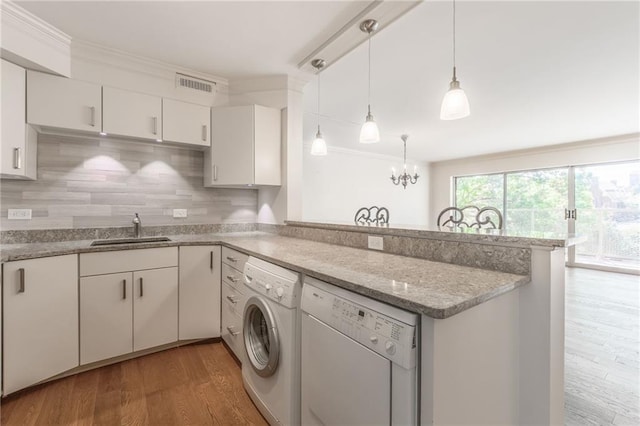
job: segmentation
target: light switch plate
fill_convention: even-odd
[[[368,236],[368,248],[370,249],[379,250],[383,250],[383,237],[373,236]]]
[[[176,218],[186,218],[187,216],[187,209],[173,209],[173,217]]]
[[[32,219],[32,210],[30,209],[8,209],[8,219],[15,220],[28,220]]]

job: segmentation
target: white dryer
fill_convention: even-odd
[[[247,288],[247,298],[244,309],[243,322],[243,338],[246,358],[242,364],[242,375],[245,389],[259,410],[271,425],[300,425],[300,359],[299,348],[300,322],[299,307],[301,286],[299,274],[250,256],[244,268],[244,281]]]

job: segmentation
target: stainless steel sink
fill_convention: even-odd
[[[151,243],[154,242],[161,242],[172,241],[167,237],[159,237],[152,237],[130,238],[112,239],[96,240],[91,243],[91,246],[118,245],[123,244]]]

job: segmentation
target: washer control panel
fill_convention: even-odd
[[[304,311],[349,337],[386,358],[408,369],[415,367],[416,363],[416,324],[408,324],[390,316],[379,312],[364,305],[331,293],[315,286],[309,286],[305,283],[303,290],[302,306]]]
[[[299,275],[291,271],[258,259],[250,257],[244,268],[244,281],[246,286],[259,293],[287,307],[297,307],[299,300],[300,284]]]

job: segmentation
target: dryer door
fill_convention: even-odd
[[[268,377],[274,374],[278,366],[280,347],[280,342],[277,328],[275,318],[267,303],[263,298],[256,296],[251,296],[245,304],[243,325],[244,345],[247,356],[247,360],[258,375],[262,377]]]

